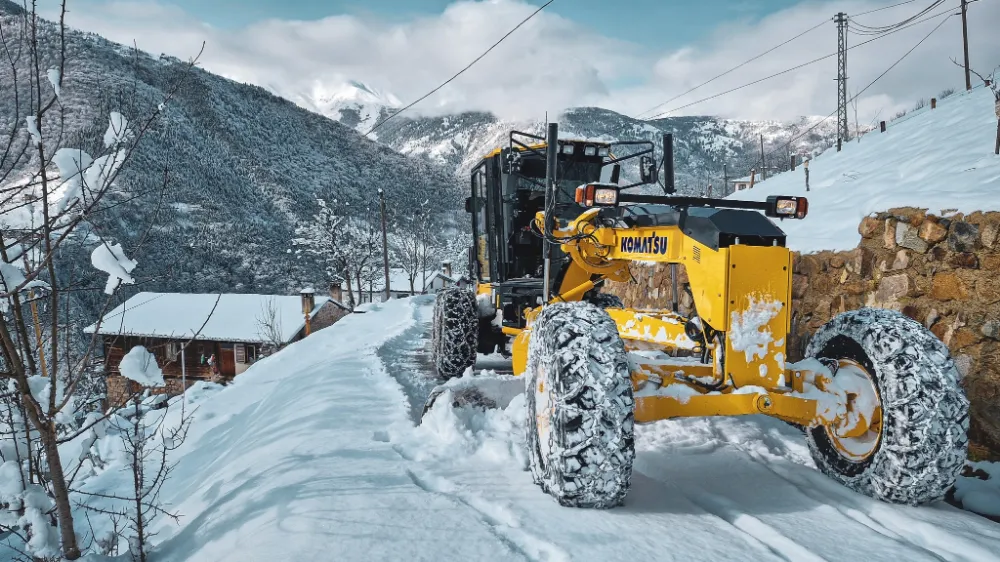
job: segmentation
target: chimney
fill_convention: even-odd
[[[330,282],[329,293],[331,298],[335,301],[339,303],[343,303],[342,284],[342,280],[338,277],[334,277]]]
[[[311,332],[311,314],[315,305],[315,300],[314,289],[310,288],[307,288],[300,291],[302,304],[302,310],[305,321],[305,335],[308,336]]]
[[[307,316],[311,314],[315,306],[315,291],[311,288],[305,288],[300,291],[302,303],[302,313]]]
[[[444,275],[450,278],[452,275],[452,261],[443,261],[442,264],[442,268]]]

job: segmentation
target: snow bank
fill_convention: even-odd
[[[353,314],[259,362],[222,390],[195,390],[188,408],[195,411],[188,438],[173,457],[177,464],[161,495],[169,508],[181,516],[179,524],[163,519],[150,530],[159,533],[154,558],[160,562],[270,560],[581,560],[626,561],[663,559],[728,561],[813,560],[995,560],[1000,538],[994,523],[944,504],[915,508],[878,503],[841,486],[817,471],[799,429],[766,417],[679,419],[636,427],[637,456],[631,491],[623,506],[610,510],[564,509],[538,488],[525,468],[524,395],[515,394],[498,408],[452,407],[444,394],[417,428],[410,423],[402,389],[384,369],[376,351],[398,336],[424,338],[430,313],[411,298],[372,305],[366,314]],[[84,493],[129,488],[128,475],[116,460],[81,483]],[[481,372],[500,397],[517,388],[517,378]],[[117,459],[112,440],[98,439],[94,447],[107,459]],[[457,392],[469,384],[458,378],[446,391]],[[175,423],[179,411],[172,407],[164,425]],[[680,540],[664,543],[663,529]]]
[[[860,142],[847,142],[839,154],[834,147],[809,162],[811,191],[805,192],[804,169],[779,174],[755,185],[753,189],[736,192],[729,199],[763,200],[769,195],[803,195],[809,198],[809,215],[803,220],[783,220],[778,226],[788,234],[788,247],[796,251],[847,250],[856,247],[861,238],[857,229],[862,218],[872,213],[905,206],[925,208],[938,215],[949,209],[963,212],[1000,210],[996,184],[1000,181],[1000,158],[993,154],[996,130],[993,96],[989,90],[981,87],[968,92],[957,93],[939,101],[938,107],[889,126],[887,133],[873,132],[863,136]]]
[[[1000,517],[1000,463],[979,462],[970,464],[973,472],[972,476],[960,477],[955,487],[955,499],[960,502],[965,509],[989,516]],[[986,478],[981,477],[984,473]]]

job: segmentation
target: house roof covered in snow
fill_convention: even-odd
[[[419,293],[424,291],[425,287],[429,287],[435,278],[440,277],[452,282],[457,282],[457,278],[445,275],[442,271],[433,270],[428,271],[423,274],[419,273],[415,275],[413,286],[414,290]],[[409,274],[404,270],[400,268],[392,268],[390,271],[390,290],[394,292],[402,292],[407,293],[411,290]],[[373,280],[371,287],[373,292],[379,292],[383,290],[384,286],[384,278],[381,276]],[[362,291],[369,291],[369,285],[365,284],[361,288]]]
[[[122,335],[179,339],[254,343],[269,341],[262,319],[271,316],[266,312],[273,308],[283,342],[289,342],[305,326],[301,296],[242,294],[200,294],[143,292],[137,294],[103,317],[98,330],[96,323],[83,329],[86,334],[97,332],[102,335]],[[343,308],[343,305],[326,296],[315,295],[313,317],[328,301]]]

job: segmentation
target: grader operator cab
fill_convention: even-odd
[[[852,489],[884,501],[916,505],[942,499],[962,469],[967,454],[968,404],[947,347],[922,325],[895,311],[865,308],[840,314],[811,336],[803,361],[788,364],[786,348],[791,326],[792,257],[784,233],[772,219],[804,219],[809,209],[805,198],[790,196],[750,202],[673,195],[672,137],[664,136],[662,195],[628,193],[629,188],[658,183],[652,142],[606,143],[558,140],[558,125],[550,123],[547,137],[528,145],[512,132],[510,146],[490,153],[473,171],[468,209],[472,218],[471,264],[475,288],[453,287],[438,293],[434,311],[433,352],[438,372],[447,381],[430,400],[476,384],[470,372],[478,353],[510,352],[516,389],[525,394],[526,440],[534,481],[564,506],[607,508],[621,504],[628,492],[635,453],[633,425],[678,417],[763,414],[802,426],[815,462],[823,472]],[[675,284],[680,266],[686,270],[695,313],[683,318],[674,306],[660,310],[626,309],[617,298],[598,291],[605,281],[630,282],[633,262],[668,264]],[[638,158],[640,182],[621,185],[621,162]],[[479,393],[497,392],[486,384]]]

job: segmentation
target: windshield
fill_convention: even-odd
[[[557,193],[556,200],[561,203],[574,202],[576,188],[583,184],[590,182],[600,181],[602,164],[598,162],[574,161],[560,160],[557,172]],[[544,167],[543,166],[540,174],[532,173],[536,170],[529,170],[522,166],[521,175],[518,179],[518,189],[528,189],[543,192],[545,182]]]

